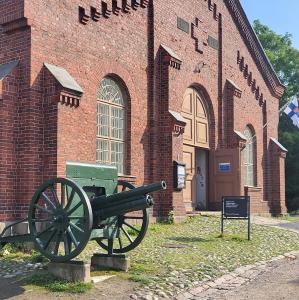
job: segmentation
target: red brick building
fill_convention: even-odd
[[[198,209],[219,209],[222,195],[251,195],[253,212],[285,212],[284,165],[286,150],[277,142],[278,104],[284,90],[253,31],[238,0],[199,0],[177,1],[147,0],[77,0],[0,0],[0,221],[6,221],[19,218],[25,214],[34,191],[41,182],[47,178],[65,175],[66,161],[98,162],[117,165],[121,176],[139,185],[163,179],[168,182],[168,190],[161,195],[156,195],[153,216],[160,218],[173,211],[177,218],[185,217],[186,212]],[[174,161],[184,162],[186,166],[186,188],[181,191],[174,189]]]

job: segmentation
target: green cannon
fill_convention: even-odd
[[[127,181],[118,181],[117,168],[110,166],[104,166],[96,164],[88,164],[76,162],[67,162],[66,169],[67,178],[56,178],[45,181],[35,192],[29,207],[28,215],[25,219],[16,221],[5,227],[0,236],[0,248],[10,242],[34,242],[38,251],[52,261],[61,262],[67,261],[79,255],[90,240],[94,240],[110,254],[117,253],[125,253],[133,249],[140,244],[146,233],[149,221],[148,208],[153,207],[153,198],[149,193],[166,189],[166,183],[163,181],[136,188]],[[28,234],[12,234],[14,227],[20,223],[28,224]]]

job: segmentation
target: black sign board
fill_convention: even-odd
[[[223,200],[223,214],[225,218],[247,218],[248,216],[248,201],[247,197],[224,197]]]
[[[223,235],[224,219],[247,219],[248,221],[248,240],[250,240],[250,197],[248,196],[229,196],[225,197],[222,197],[222,207],[221,228],[221,232]]]

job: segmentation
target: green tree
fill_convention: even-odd
[[[254,29],[273,67],[281,81],[286,87],[286,92],[281,100],[280,107],[289,99],[293,96],[299,96],[299,50],[298,50],[292,46],[292,35],[288,33],[280,35],[271,30],[268,26],[261,24],[259,20],[255,20],[253,26]],[[285,114],[281,114],[279,126],[279,140],[288,150],[286,161],[286,198],[289,211],[299,209],[299,128],[293,126],[292,122]]]

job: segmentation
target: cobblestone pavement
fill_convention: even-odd
[[[281,255],[266,262],[259,262],[255,264],[241,267],[230,273],[224,275],[219,278],[213,279],[207,275],[203,281],[194,277],[193,270],[186,269],[179,272],[174,268],[167,278],[162,282],[151,283],[140,290],[139,289],[129,296],[132,299],[154,300],[161,299],[175,299],[179,300],[192,299],[249,299],[244,296],[244,298],[240,298],[238,292],[242,289],[249,288],[254,282],[255,286],[266,274],[272,274],[275,278],[275,273],[279,266],[295,266],[299,270],[299,260],[295,258],[299,256],[299,252],[292,252],[285,255]],[[21,276],[33,271],[44,268],[42,263],[35,263],[8,261],[4,260],[0,262],[0,277],[7,279]],[[293,223],[285,221],[259,217],[255,217],[253,222],[262,225],[282,227],[288,230],[292,230],[299,233],[299,223]],[[268,299],[264,297],[254,297],[250,299]],[[293,274],[293,278],[299,278],[299,271],[298,276]],[[295,298],[284,298],[287,299],[299,299],[299,295]],[[246,292],[250,294],[251,290]],[[299,291],[298,287],[297,295]]]
[[[169,293],[169,288],[165,289],[159,285],[155,286],[149,286],[131,295],[131,299],[142,299],[146,300],[167,299],[187,300],[188,299],[231,299],[226,296],[230,294],[233,298],[233,293],[237,291],[242,287],[247,285],[264,275],[276,270],[278,264],[284,265],[288,265],[287,262],[293,261],[297,261],[297,256],[299,256],[299,252],[291,252],[284,255],[281,255],[270,260],[254,264],[241,267],[232,272],[212,280],[211,278],[207,277],[206,280],[198,282],[189,282],[185,280],[185,274],[177,274],[173,272],[174,281],[171,280],[165,283],[165,287],[171,285],[173,286],[173,291]],[[294,231],[299,233],[299,223],[289,222],[289,221],[265,217],[255,216],[252,221],[253,223],[261,225],[277,227]],[[263,299],[264,297],[242,298],[243,299]],[[238,294],[235,299],[241,299]],[[296,300],[299,299],[298,292],[297,294]],[[273,299],[279,299],[274,297]]]
[[[4,261],[0,261],[0,279],[1,281],[1,277],[8,279],[28,274],[30,272],[35,271],[33,270],[43,269],[43,265],[40,263],[27,263],[22,261],[18,262]]]
[[[299,262],[297,258],[299,254],[298,252],[292,252],[287,254],[279,256],[267,262],[261,262],[251,265],[241,267],[232,272],[214,280],[205,282],[197,287],[179,295],[174,299],[181,300],[192,300],[203,299],[207,300],[214,299],[237,299],[235,300],[247,299],[298,299],[298,294],[299,290],[298,281],[295,288],[296,292],[296,297],[290,298],[290,293],[286,290],[287,298],[282,295],[283,294],[270,292],[266,287],[267,285],[272,286],[277,286],[279,290],[279,284],[281,290],[285,291],[285,285],[294,278],[299,279]],[[296,272],[297,274],[292,277],[285,276],[285,271],[289,272],[296,265],[298,270]],[[285,278],[285,282],[282,282],[283,275]]]
[[[213,281],[209,281],[202,283],[197,287],[190,290],[184,293],[179,294],[176,298],[178,300],[193,299],[191,300],[204,299],[208,300],[213,299],[234,299],[238,300],[245,299],[295,299],[299,299],[299,259],[298,261],[299,252],[291,252],[284,255],[279,256],[267,262],[260,262],[255,264],[242,267]],[[252,219],[255,224],[278,227],[293,231],[299,233],[299,223],[270,218],[256,216]]]

